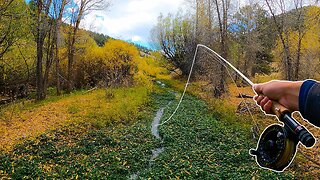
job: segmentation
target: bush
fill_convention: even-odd
[[[87,48],[85,52],[82,57],[82,61],[80,61],[77,65],[76,81],[77,87],[92,86],[103,85],[103,86],[126,85],[131,85],[132,81],[134,65],[133,60],[139,56],[139,53],[136,47],[122,41],[116,40],[110,40],[102,47],[94,46]]]

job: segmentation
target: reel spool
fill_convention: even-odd
[[[289,133],[284,127],[277,124],[274,124],[265,129],[261,135],[256,150],[252,149],[250,150],[250,154],[256,156],[256,161],[260,166],[278,171],[282,171],[288,166],[289,166],[294,157],[296,153],[297,143],[294,139],[290,138]]]
[[[264,168],[267,168],[276,171],[282,171],[290,165],[296,154],[297,146],[299,142],[308,148],[312,147],[315,143],[315,139],[311,133],[301,125],[287,113],[284,113],[279,119],[284,123],[284,127],[278,124],[274,124],[266,128],[261,135],[257,145],[257,149],[251,149],[250,152],[251,155],[256,157],[257,164]]]

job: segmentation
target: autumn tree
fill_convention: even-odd
[[[210,47],[220,54],[224,58],[228,59],[229,46],[228,43],[229,39],[228,34],[229,34],[228,30],[230,17],[231,7],[231,0],[197,0],[190,3],[195,4],[194,7],[195,7],[196,39],[197,44],[200,43]],[[198,63],[197,67],[199,67],[203,73],[205,70],[205,78],[209,81],[213,88],[214,92],[214,97],[219,97],[225,92],[227,88],[225,84],[226,78],[225,74],[226,74],[225,66],[217,62],[219,61],[214,60],[209,56],[204,53],[199,52],[200,55],[197,59]]]
[[[32,10],[32,14],[34,18],[33,27],[32,26],[33,33],[37,48],[36,72],[37,99],[39,100],[44,99],[46,96],[46,86],[48,71],[50,67],[49,60],[47,59],[46,63],[42,62],[44,61],[44,55],[45,41],[48,35],[51,30],[50,25],[50,19],[51,21],[49,14],[52,1],[52,0],[35,0],[31,1],[30,6]],[[47,58],[51,58],[53,54],[47,54]],[[52,44],[48,41],[48,45]],[[45,73],[43,67],[44,67],[45,65]],[[50,37],[48,40],[50,41]]]
[[[276,31],[279,38],[278,44],[282,44],[281,45],[282,60],[281,60],[283,67],[283,73],[285,78],[289,80],[300,80],[301,63],[302,51],[302,44],[304,40],[306,34],[309,30],[309,26],[305,26],[305,14],[308,7],[304,7],[307,1],[303,0],[296,0],[290,3],[286,2],[282,0],[265,0],[272,19],[276,28]],[[293,32],[295,35],[291,35]],[[276,47],[279,48],[279,46]]]
[[[0,59],[7,52],[12,45],[24,35],[24,31],[20,30],[26,22],[22,21],[25,20],[26,12],[26,7],[25,3],[21,0],[7,0],[5,1],[1,1],[0,4],[0,23],[1,21],[0,30]]]
[[[319,19],[320,11],[318,7],[314,6],[305,7],[297,12],[295,8],[292,12],[292,16],[295,16],[302,11],[301,18],[301,22],[292,24],[287,37],[289,50],[291,54],[292,58],[292,63],[293,67],[292,71],[295,80],[310,78],[315,76],[319,65],[318,61],[319,45],[319,34],[317,33],[319,28]],[[280,40],[278,40],[274,49],[274,53],[276,57],[280,57],[284,50],[282,44]]]
[[[31,42],[29,28],[30,18],[27,5],[24,0],[15,0],[11,1],[1,1],[0,4],[0,72],[0,93],[6,96],[10,96],[12,100],[18,97],[25,97],[27,93],[26,87],[28,83],[30,83],[31,78],[33,75],[33,58],[32,54],[33,50],[29,43]],[[24,93],[18,93],[22,91],[18,91],[21,86]],[[26,48],[30,51],[25,54]]]
[[[62,24],[62,20],[65,10],[66,5],[71,1],[67,0],[53,0],[53,12],[52,16],[54,23],[54,29],[53,36],[55,63],[55,73],[56,81],[57,95],[59,95],[61,94],[60,75],[60,66],[59,49],[62,45],[62,40],[60,30]]]
[[[153,37],[155,42],[157,42],[165,54],[166,57],[171,60],[174,65],[181,70],[183,75],[188,75],[190,68],[191,61],[190,60],[195,50],[196,44],[195,34],[194,29],[194,25],[191,18],[188,18],[188,15],[183,15],[181,11],[174,16],[170,13],[166,18],[161,14],[158,18],[158,24],[153,28],[151,33]]]
[[[227,59],[228,57],[228,24],[230,5],[230,0],[223,0],[217,1],[219,0],[214,0],[214,7],[215,5],[218,21],[219,32],[220,38],[220,50],[221,56]],[[226,71],[224,66],[220,64],[220,80],[219,85],[215,87],[214,96],[216,97],[220,97],[222,93],[226,90],[225,81],[226,78],[225,73]]]
[[[190,64],[197,44],[201,43],[213,48],[215,50],[219,52],[223,57],[227,58],[228,52],[228,25],[230,6],[230,0],[219,1],[215,0],[196,0],[189,3],[194,7],[194,15],[182,16],[180,12],[175,16],[169,14],[167,17],[160,16],[158,20],[158,24],[153,30],[153,35],[163,51],[166,55],[174,64],[177,67],[182,71],[183,75],[188,75],[190,68]],[[212,85],[214,86],[214,96],[217,97],[221,96],[226,89],[225,82],[226,78],[225,73],[225,66],[218,64],[219,68],[211,69],[210,73],[215,72],[220,77],[211,76]],[[204,67],[209,64],[208,60],[210,60],[207,55],[205,58],[202,53],[202,56],[197,58],[197,62],[199,62],[199,68]],[[208,73],[206,77],[210,77]]]
[[[257,73],[270,74],[271,70],[269,66],[271,60],[271,49],[273,48],[275,41],[275,35],[270,34],[270,23],[267,17],[267,12],[258,4],[251,4],[243,7],[239,9],[239,11],[234,14],[231,27],[232,35],[237,44],[238,44],[236,62],[238,68],[247,76],[253,76]]]
[[[290,29],[288,15],[288,9],[289,3],[288,3],[283,0],[265,0],[266,4],[271,15],[271,17],[275,25],[277,34],[283,47],[283,55],[284,75],[285,79],[289,80],[293,80],[294,78],[293,59],[292,55],[290,51],[288,35]],[[291,21],[298,21],[299,24],[301,20],[301,16],[300,15],[295,19],[291,19]],[[302,5],[302,3],[297,3],[297,5]],[[276,15],[279,14],[281,15]]]
[[[104,0],[81,0],[76,3],[72,3],[72,10],[70,13],[70,25],[67,33],[68,33],[67,43],[68,65],[67,79],[68,83],[67,91],[69,92],[73,89],[74,85],[73,80],[74,61],[74,57],[76,52],[75,44],[77,39],[77,35],[80,25],[82,19],[90,12],[95,10],[99,10],[106,9],[110,4],[108,1]]]
[[[212,0],[196,0],[195,3],[195,25],[196,29],[195,30],[196,36],[196,40],[197,44],[202,43],[200,44],[205,44],[210,47],[213,43],[213,13]]]
[[[320,26],[320,8],[317,6],[309,6],[305,12],[304,17],[304,26],[306,30],[304,36],[303,40],[301,43],[301,64],[299,68],[299,72],[298,76],[300,80],[301,79],[313,78],[320,73],[319,68],[320,70],[320,62],[319,64],[320,56],[320,40],[319,42],[320,36],[319,32]]]

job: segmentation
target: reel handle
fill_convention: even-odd
[[[304,146],[308,148],[312,147],[315,143],[315,139],[313,135],[303,126],[293,118],[291,116],[291,111],[279,103],[274,101],[272,101],[272,110],[275,115],[279,118],[279,120],[283,122],[285,126],[286,127],[295,135],[295,139],[301,142]]]

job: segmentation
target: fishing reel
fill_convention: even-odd
[[[261,135],[259,140],[257,144],[257,149],[250,149],[250,154],[256,158],[256,161],[259,166],[276,171],[283,171],[290,165],[294,158],[297,150],[297,146],[299,142],[307,148],[312,147],[315,143],[315,139],[313,135],[303,126],[296,121],[291,115],[290,111],[278,103],[274,102],[272,109],[274,113],[284,125],[276,124],[271,125],[265,129]]]

